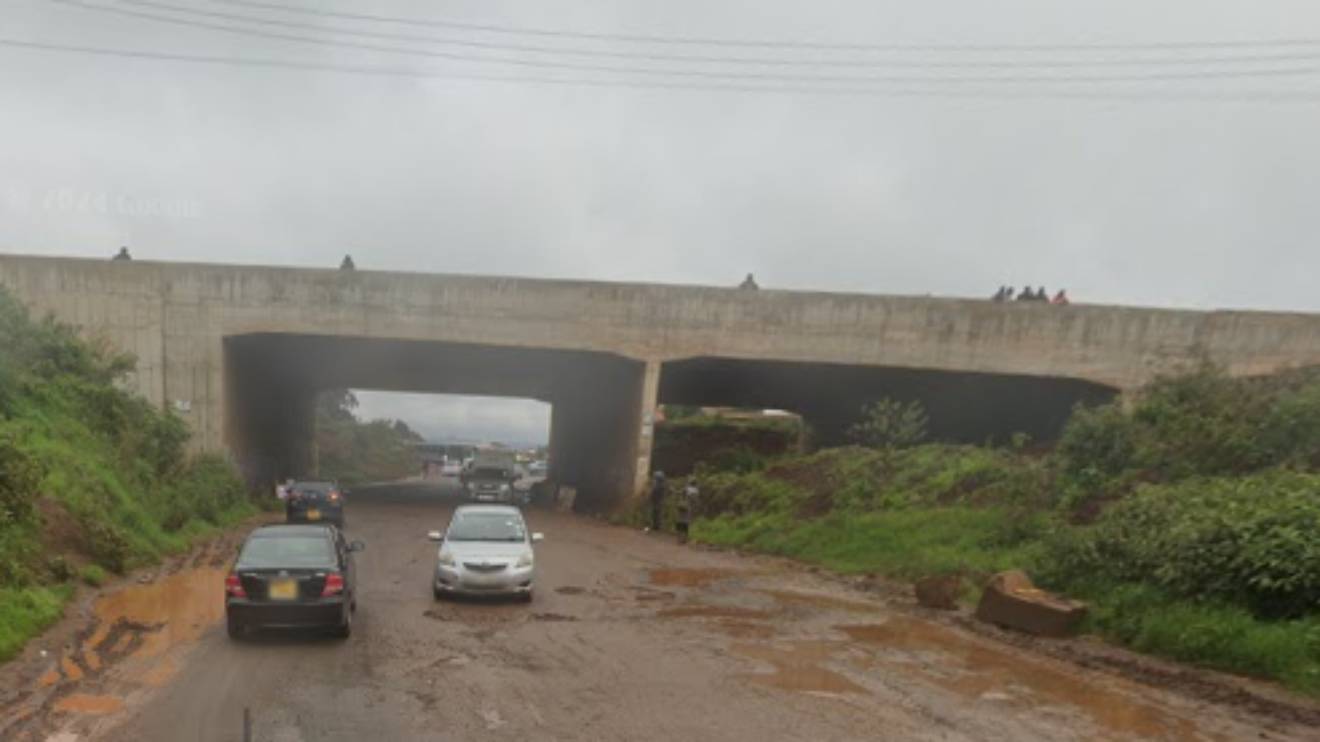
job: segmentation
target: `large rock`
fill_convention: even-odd
[[[1025,573],[1019,570],[1011,570],[994,575],[985,588],[976,611],[977,619],[1040,636],[1061,637],[1072,635],[1088,609],[1084,603],[1059,597],[1036,587]]]
[[[919,604],[926,607],[944,610],[957,610],[957,601],[962,589],[962,579],[957,575],[941,575],[922,578],[914,583],[914,593]]]

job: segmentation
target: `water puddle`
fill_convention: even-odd
[[[223,568],[203,567],[169,575],[153,583],[132,586],[97,599],[93,611],[103,627],[112,627],[119,623],[152,628],[134,654],[144,656],[155,656],[178,644],[194,641],[208,628],[219,621],[224,616],[223,581],[226,572]]]
[[[935,683],[969,699],[990,699],[1032,707],[1045,703],[1075,709],[1090,718],[1096,725],[1113,733],[1153,739],[1193,739],[1198,737],[1194,725],[1187,720],[1171,716],[1155,706],[1137,701],[1130,696],[1105,687],[1102,680],[1094,676],[1083,679],[1012,651],[982,644],[939,625],[895,616],[882,624],[846,625],[836,627],[855,641],[886,653],[920,653],[925,661],[918,671]]]
[[[775,631],[773,627],[767,624],[735,619],[719,619],[714,624],[715,628],[733,638],[740,639],[768,639],[775,635]]]
[[[763,589],[757,591],[769,596],[782,606],[797,606],[810,607],[836,611],[873,613],[881,611],[879,606],[862,601],[821,594],[800,592],[788,590]]]
[[[841,642],[799,641],[782,646],[758,644],[734,644],[730,650],[733,654],[767,663],[773,668],[773,672],[743,675],[744,680],[758,684],[793,692],[833,694],[863,694],[867,690],[840,673],[822,666],[845,644]]]
[[[72,694],[59,699],[55,705],[55,710],[85,714],[99,715],[115,713],[123,709],[123,701],[117,697],[105,695]]]
[[[770,611],[733,606],[701,605],[685,605],[660,610],[656,616],[663,618],[708,618],[731,619],[768,619],[773,615]]]
[[[660,568],[649,571],[649,581],[654,585],[684,587],[703,587],[713,582],[729,578],[737,573],[731,570],[712,568]]]

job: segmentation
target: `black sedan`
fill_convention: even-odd
[[[341,529],[344,525],[344,512],[345,494],[334,482],[310,481],[295,482],[288,489],[285,502],[287,523],[305,522],[310,523],[324,521],[337,524]]]
[[[349,636],[356,607],[354,554],[365,547],[359,540],[348,544],[340,530],[327,524],[314,525],[271,525],[258,528],[248,536],[231,571],[225,579],[225,601],[228,633],[231,638],[240,638],[251,628],[269,627],[273,628],[308,627],[328,628],[341,637]]]

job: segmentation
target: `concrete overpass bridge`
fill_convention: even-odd
[[[1320,316],[1253,312],[1204,312],[926,298],[595,282],[0,255],[0,282],[34,309],[106,338],[139,358],[133,384],[151,402],[173,408],[191,425],[196,450],[229,452],[255,481],[296,474],[310,466],[314,400],[321,390],[337,387],[527,397],[551,403],[552,478],[578,486],[583,507],[608,510],[641,489],[649,473],[653,412],[659,402],[792,409],[810,420],[825,441],[838,439],[864,402],[883,396],[923,400],[937,437],[977,441],[1022,430],[1039,439],[1055,436],[1074,403],[1103,400],[1206,358],[1241,376],[1320,363]]]

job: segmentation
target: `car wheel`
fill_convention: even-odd
[[[227,616],[226,626],[229,638],[236,640],[244,638],[246,634],[246,627],[232,616]]]
[[[334,636],[341,638],[347,638],[351,635],[352,629],[352,619],[353,611],[350,610],[345,612],[342,623],[334,629]]]

